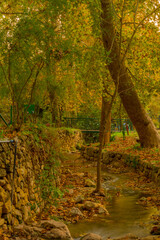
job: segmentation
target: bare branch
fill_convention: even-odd
[[[105,88],[105,93],[106,93],[111,97],[113,97],[113,95],[108,92],[107,88],[103,83],[104,90]]]
[[[44,65],[44,63],[42,59],[41,60],[41,61],[38,65],[38,67],[35,77],[32,87],[30,100],[28,106],[28,108],[31,103],[33,98],[34,87],[35,88],[38,77],[39,74]]]
[[[138,80],[135,76],[134,74],[133,76],[133,74],[129,68],[127,68],[128,71],[132,77],[138,81]]]
[[[42,59],[41,60],[39,64],[38,63],[38,68],[36,73],[34,81],[32,85],[31,93],[29,102],[27,108],[26,107],[25,111],[26,113],[29,107],[32,102],[34,90],[37,82],[38,76],[40,72],[44,65],[44,63]],[[25,113],[22,113],[22,120],[20,124],[20,128],[21,127],[23,120],[23,116],[24,118]]]
[[[34,69],[36,65],[36,63],[32,68],[30,73],[23,86],[22,86],[21,90],[17,99],[19,100],[17,101],[19,101],[22,93],[24,89],[31,77],[33,73]]]

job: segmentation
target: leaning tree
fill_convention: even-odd
[[[118,92],[123,104],[126,111],[136,129],[139,136],[140,142],[142,146],[147,147],[160,147],[160,137],[152,121],[146,112],[138,97],[136,90],[131,77],[128,72],[125,63],[126,56],[131,46],[132,41],[140,26],[148,19],[154,14],[156,14],[160,8],[160,5],[156,6],[152,6],[150,12],[145,15],[139,22],[140,23],[135,22],[134,25],[133,31],[128,41],[126,48],[122,50],[121,43],[122,39],[121,35],[122,29],[123,12],[124,8],[122,8],[122,13],[120,19],[121,24],[120,25],[119,37],[117,37],[117,33],[115,30],[115,25],[113,20],[114,18],[115,10],[112,4],[111,0],[101,0],[101,7],[102,11],[101,16],[101,25],[104,48],[110,53],[110,57],[111,61],[107,65],[111,75],[114,82],[117,86]]]

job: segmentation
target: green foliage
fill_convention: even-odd
[[[116,137],[116,135],[114,133],[112,136],[111,134],[110,141],[111,142],[115,141]]]
[[[136,144],[132,147],[134,150],[142,150],[142,146],[138,143]]]
[[[136,169],[139,163],[136,156],[134,158],[133,156],[132,163],[132,167]]]
[[[128,165],[130,165],[131,161],[131,155],[129,155],[131,154],[127,155],[125,159],[125,163]]]
[[[66,188],[73,189],[74,187],[74,186],[70,184],[71,185],[66,185]]]
[[[34,204],[30,204],[31,210],[35,211],[37,206],[36,207],[36,203],[32,203]]]
[[[60,219],[58,217],[54,216],[50,216],[50,219],[52,219],[56,221],[60,221]]]
[[[57,205],[58,201],[58,199],[62,197],[63,195],[62,191],[58,188],[57,183],[58,172],[59,162],[56,158],[55,156],[55,152],[53,150],[50,157],[50,158],[47,159],[42,170],[41,174],[38,177],[37,175],[36,184],[36,188],[39,195],[44,205],[45,210],[46,209],[50,206],[53,205]]]
[[[2,130],[0,130],[0,138],[4,138],[4,131]]]
[[[160,149],[158,148],[154,148],[155,153],[156,152],[160,152]]]
[[[127,155],[125,159],[125,163],[129,166],[131,166],[136,169],[139,164],[138,157],[139,156],[134,156],[130,154],[128,155]]]
[[[61,120],[63,116],[88,116],[99,117],[100,115],[102,86],[104,81],[111,94],[113,91],[113,86],[111,82],[107,77],[108,73],[106,66],[110,61],[110,52],[106,52],[103,47],[101,35],[101,20],[100,16],[101,12],[101,6],[100,1],[85,0],[83,1],[65,0],[19,1],[20,2],[8,0],[1,3],[1,11],[8,14],[0,14],[1,25],[0,36],[0,75],[1,79],[0,88],[0,96],[5,99],[7,107],[14,102],[17,116],[23,121],[23,105],[33,102],[45,109],[46,114],[43,119],[44,123]],[[141,25],[134,38],[126,60],[129,71],[143,104],[148,105],[147,109],[153,117],[157,126],[158,107],[154,104],[150,104],[150,98],[154,102],[153,95],[158,94],[159,90],[159,63],[158,59],[159,53],[159,29],[151,18],[150,20],[146,19],[145,26]],[[122,2],[117,0],[113,2],[113,12],[118,42],[121,37],[121,54],[123,54],[135,27],[142,20],[146,13],[151,12],[155,4],[151,4],[147,0],[145,6],[141,0],[138,5],[133,1],[126,1],[123,9]],[[117,116],[119,112],[119,100],[118,98],[113,107],[113,114]],[[44,65],[42,69],[39,68],[41,61]],[[126,112],[122,109],[121,114],[126,116]],[[7,12],[17,13],[19,12],[24,14],[9,14]],[[40,69],[36,82],[35,77]],[[123,25],[121,30],[121,23],[120,19],[122,19]],[[122,29],[122,36],[119,35]],[[52,120],[52,115],[56,116]],[[14,119],[14,123],[19,120]]]
[[[83,133],[83,137],[86,144],[94,143],[99,141],[99,133],[95,132],[85,132],[87,133]]]

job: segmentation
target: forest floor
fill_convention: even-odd
[[[79,152],[74,152],[66,154],[66,158],[63,162],[61,169],[61,174],[60,189],[66,189],[62,199],[59,200],[59,206],[51,208],[47,216],[44,212],[43,218],[49,217],[49,215],[53,215],[62,220],[68,223],[75,223],[81,219],[81,216],[73,216],[69,213],[73,207],[82,207],[82,204],[77,204],[75,200],[77,196],[82,195],[84,196],[85,201],[90,201],[99,203],[103,206],[107,206],[110,197],[106,194],[103,196],[93,195],[93,191],[95,190],[95,187],[88,187],[84,185],[88,178],[96,184],[96,163],[87,162],[86,160],[82,158]],[[103,166],[112,174],[117,173],[122,173],[127,176],[128,181],[125,183],[126,187],[130,187],[135,190],[139,190],[142,192],[146,193],[149,197],[139,203],[145,206],[153,205],[160,211],[160,189],[154,182],[147,178],[142,174],[138,173],[132,168],[125,165],[120,161],[116,161],[107,166]],[[146,161],[154,161],[158,166],[160,163],[160,152],[155,149],[139,149],[138,145],[133,145],[137,142],[132,138],[128,137],[124,140],[121,138],[110,144],[106,149],[110,150],[138,155]],[[83,218],[88,219],[94,218],[97,214],[97,209],[85,210],[82,210],[83,214]],[[104,180],[102,176],[102,183]],[[132,146],[137,146],[138,148],[134,147]],[[158,220],[160,221],[160,215]]]
[[[94,195],[93,194],[95,187],[86,187],[86,180],[89,179],[96,184],[96,163],[87,162],[81,155],[79,151],[74,151],[76,152],[64,153],[64,158],[61,165],[60,172],[60,176],[59,187],[63,190],[64,194],[62,198],[58,200],[57,206],[50,206],[46,204],[47,208],[42,214],[37,216],[33,221],[37,223],[40,219],[48,219],[52,218],[58,220],[63,221],[68,224],[71,223],[75,223],[82,219],[88,219],[89,221],[95,218],[98,214],[97,210],[96,208],[88,209],[84,209],[81,203],[77,204],[75,200],[79,195],[83,196],[85,201],[95,202],[107,208],[110,196],[104,192],[104,196]],[[160,212],[160,189],[155,183],[148,179],[142,174],[136,173],[134,169],[125,165],[121,161],[113,163],[107,166],[107,171],[114,174],[122,173],[128,177],[125,185],[135,190],[139,190],[145,193],[150,197],[145,198],[144,201],[140,201],[139,204],[141,204],[145,207],[150,206],[155,206]],[[160,151],[157,149],[143,149],[137,144],[135,139],[131,137],[126,137],[126,139],[120,138],[115,139],[115,141],[110,143],[107,148],[109,151],[113,151],[133,154],[135,155],[139,155],[141,159],[147,161],[151,161],[160,166]],[[83,217],[79,215],[76,216],[72,215],[71,211],[74,207],[78,208],[82,211]],[[160,213],[159,215],[153,216],[154,220],[160,222]],[[7,233],[4,238],[0,238],[1,239],[12,239]],[[104,180],[102,177],[102,183]],[[117,196],[119,193],[117,191]]]
[[[130,154],[133,155],[137,155],[139,156],[141,160],[145,161],[150,162],[156,166],[160,166],[160,149],[156,148],[142,148],[138,142],[137,144],[136,138],[131,136],[126,136],[124,140],[123,137],[119,137],[115,138],[115,140],[107,145],[106,150],[111,151],[122,153]]]

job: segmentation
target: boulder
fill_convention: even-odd
[[[108,211],[107,210],[104,206],[100,206],[98,209],[98,213],[101,214],[109,215]]]
[[[44,220],[46,221],[41,221],[40,223],[36,225],[34,224],[30,226],[24,224],[20,224],[20,225],[14,227],[14,234],[16,234],[18,236],[29,236],[32,240],[32,238],[37,237],[44,239],[50,239],[55,240],[59,239],[64,240],[72,240],[72,238],[69,231],[67,227],[64,223],[60,222],[57,222],[53,220]]]
[[[79,240],[102,240],[102,237],[100,235],[92,233],[89,233],[85,235]]]
[[[76,197],[75,202],[76,203],[82,203],[84,201],[84,197],[81,195],[80,195]]]
[[[73,238],[70,237],[72,236],[70,236],[64,231],[60,229],[51,229],[51,230],[43,235],[44,238],[46,239],[50,239],[54,240],[55,238],[55,240],[60,239],[68,240]]]
[[[40,226],[48,230],[49,229],[51,230],[48,232],[46,232],[45,238],[49,239],[50,236],[50,238],[52,237],[53,239],[57,239],[57,238],[59,239],[72,240],[72,238],[69,231],[67,226],[64,223],[53,220],[46,220],[41,222]],[[43,236],[44,238],[44,235]]]
[[[24,224],[20,224],[20,225],[14,227],[14,234],[18,236],[22,236],[20,235],[27,236],[33,236],[34,235],[33,231],[34,231],[32,226],[28,226]]]
[[[97,203],[92,202],[90,201],[86,201],[83,206],[84,209],[91,210],[97,208]]]
[[[78,209],[79,208],[73,207],[70,212],[70,215],[74,217],[74,216],[78,216],[83,217],[83,216],[82,212]]]

